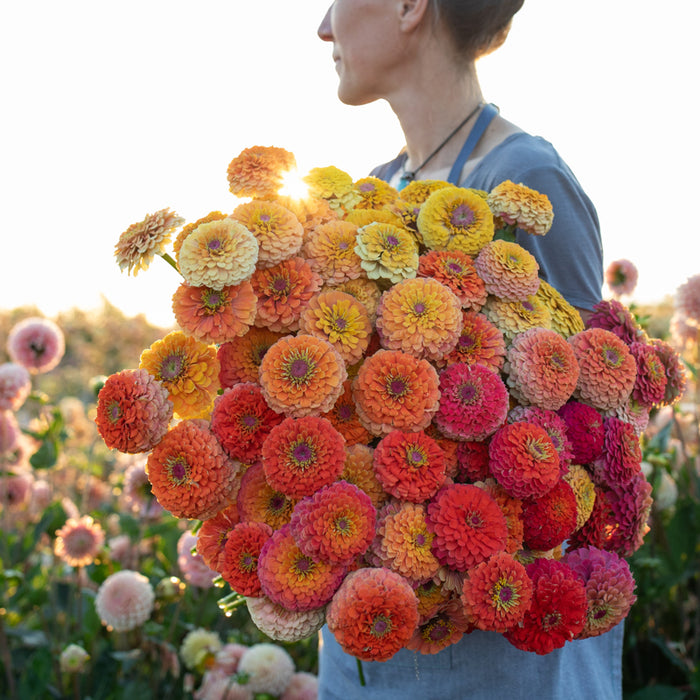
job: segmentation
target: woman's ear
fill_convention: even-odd
[[[399,13],[400,27],[402,31],[409,32],[415,30],[421,23],[428,12],[432,0],[401,0],[397,2],[397,8]]]

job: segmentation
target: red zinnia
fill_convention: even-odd
[[[263,546],[271,536],[273,531],[269,525],[259,522],[243,522],[236,525],[229,533],[225,543],[220,572],[222,577],[238,595],[254,597],[262,596],[262,589],[257,572],[258,559]]]
[[[559,545],[573,533],[577,524],[577,510],[576,499],[572,488],[565,480],[559,480],[547,493],[539,496],[535,499],[523,501],[524,544],[527,548],[537,551],[547,551]]]

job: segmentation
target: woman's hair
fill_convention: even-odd
[[[451,38],[454,46],[460,56],[468,60],[474,60],[498,48],[506,39],[513,17],[522,6],[525,0],[432,0],[432,5],[437,20],[441,22]]]

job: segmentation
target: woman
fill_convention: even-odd
[[[548,142],[529,135],[502,117],[492,105],[486,105],[475,70],[475,60],[501,45],[523,0],[335,0],[318,29],[320,38],[333,44],[333,56],[339,77],[338,97],[346,104],[361,105],[379,99],[388,100],[405,134],[406,148],[398,158],[372,171],[397,186],[412,179],[439,179],[487,191],[507,178],[548,194],[555,212],[554,224],[547,236],[539,237],[518,232],[517,240],[539,260],[541,276],[555,286],[568,301],[585,313],[600,301],[603,276],[601,241],[596,211],[567,166]],[[544,656],[517,650],[499,634],[476,631],[434,656],[402,650],[386,663],[362,663],[367,686],[360,686],[356,660],[344,654],[327,629],[323,630],[320,658],[320,698],[364,698],[478,698],[594,698],[604,700],[621,697],[622,625],[596,639],[577,641]]]

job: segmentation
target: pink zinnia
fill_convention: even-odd
[[[656,351],[657,355],[664,366],[667,379],[664,398],[664,404],[669,406],[676,403],[681,399],[685,392],[687,380],[687,372],[678,352],[668,343],[659,339],[653,339],[651,343]]]
[[[8,353],[13,361],[23,366],[33,374],[45,373],[57,366],[63,357],[65,350],[65,342],[63,332],[53,321],[38,317],[32,317],[19,322],[10,331],[7,342]]]
[[[573,454],[572,461],[577,464],[586,464],[598,458],[601,454],[604,447],[604,438],[603,417],[596,409],[586,404],[576,401],[570,401],[557,411],[558,415],[565,421],[567,428],[567,436],[571,444]]]
[[[665,401],[667,379],[666,369],[654,346],[650,343],[640,342],[635,342],[630,345],[630,350],[637,363],[637,376],[631,397],[640,405],[649,408],[661,406]]]
[[[620,556],[629,557],[641,547],[644,538],[650,528],[648,522],[653,502],[652,495],[652,486],[646,480],[641,470],[632,479],[625,488],[615,487],[608,494],[613,520],[616,526],[613,530],[610,546],[605,549],[617,552]]]
[[[638,270],[632,262],[626,259],[620,259],[610,263],[606,269],[605,274],[605,280],[612,293],[618,297],[632,294],[636,286],[638,279]]]
[[[10,362],[0,365],[0,410],[5,411],[5,410],[16,411],[21,407],[31,392],[31,379],[28,371],[20,364]]]
[[[493,434],[506,419],[509,402],[508,392],[502,380],[496,373],[481,365],[467,365],[463,363],[456,363],[443,370],[440,376],[440,404],[433,421],[439,430],[448,438],[461,441],[476,441],[483,440]]]
[[[246,597],[246,605],[252,621],[263,634],[277,641],[293,643],[306,639],[318,632],[325,623],[325,608],[318,608],[307,611],[292,611],[274,602],[264,595],[259,597]]]
[[[95,605],[97,613],[104,625],[118,632],[129,631],[138,627],[148,620],[153,609],[155,596],[153,588],[147,578],[138,572],[129,570],[121,570],[107,577],[98,590],[95,600]]]
[[[629,612],[636,599],[634,592],[635,582],[627,562],[616,554],[591,547],[584,547],[567,552],[563,560],[574,572],[585,585],[588,604],[585,627],[577,639],[583,639],[603,634],[623,620]]]
[[[184,531],[180,537],[177,544],[178,564],[179,568],[187,582],[192,586],[204,589],[212,588],[214,580],[218,574],[207,566],[201,556],[195,550],[197,540],[197,536],[189,531]]]
[[[628,345],[640,339],[643,335],[643,331],[629,309],[618,301],[614,300],[604,300],[595,305],[591,314],[588,318],[586,324],[586,328],[600,328],[612,332]]]
[[[615,417],[611,417],[604,420],[604,449],[600,457],[592,463],[592,474],[595,481],[609,487],[625,487],[641,471],[642,451],[638,436],[632,425]]]
[[[579,373],[578,365],[572,349],[564,338],[553,330],[542,328],[531,328],[515,336],[507,353],[507,359],[504,370],[508,376],[507,383],[515,399],[524,404],[532,404],[544,409],[557,410],[570,398],[576,387]]]

